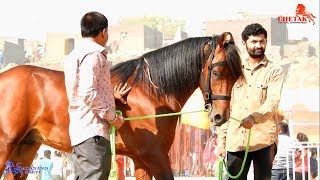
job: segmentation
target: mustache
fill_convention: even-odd
[[[254,51],[259,50],[264,51],[264,48],[255,48]]]

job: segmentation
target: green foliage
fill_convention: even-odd
[[[185,21],[183,20],[179,20],[173,19],[169,17],[157,16],[146,16],[142,17],[123,17],[120,21],[119,23],[123,25],[145,25],[151,28],[159,30],[159,31],[164,33],[164,38],[166,39],[170,39],[174,38],[176,31],[178,27],[181,27],[181,29],[184,29],[185,25]]]

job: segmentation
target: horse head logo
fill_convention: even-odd
[[[7,162],[6,160],[6,167],[4,171],[4,175],[6,175],[10,173],[11,172],[12,172],[14,177],[15,176],[18,174],[20,174],[20,177],[24,176],[23,175],[23,167],[19,165],[22,163],[17,163],[15,167],[15,165],[12,161],[8,160]]]
[[[303,17],[309,20],[310,23],[312,20],[314,26],[315,23],[314,18],[317,18],[311,13],[306,11],[306,7],[302,4],[298,4],[296,10],[296,16]]]

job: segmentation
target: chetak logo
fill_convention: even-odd
[[[303,17],[309,20],[310,23],[312,20],[314,26],[315,23],[314,18],[317,18],[311,13],[306,11],[306,9],[304,5],[302,4],[298,4],[296,10],[296,16]]]
[[[306,7],[302,4],[298,4],[296,10],[296,16],[279,16],[278,19],[278,23],[305,23],[309,22],[315,24],[314,18],[317,18],[311,12],[307,12],[306,9]]]

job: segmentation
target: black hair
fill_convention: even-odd
[[[82,37],[95,37],[104,29],[108,27],[108,19],[102,14],[98,12],[93,11],[85,14],[82,18],[80,23],[81,27],[81,33]]]
[[[267,31],[262,27],[263,26],[257,23],[252,23],[254,24],[247,25],[241,35],[242,35],[242,39],[243,41],[247,41],[250,35],[251,37],[251,35],[255,36],[260,34],[264,34],[264,35],[267,40]]]
[[[317,148],[312,148],[310,149],[311,155],[311,157],[315,155],[317,155]]]
[[[44,153],[44,157],[48,158],[49,160],[51,156],[51,151],[49,150],[45,150]]]
[[[296,137],[299,143],[300,142],[308,142],[309,141],[307,135],[303,133],[299,132]]]
[[[289,131],[288,124],[284,122],[280,122],[279,125],[279,129],[281,134],[289,134]]]

